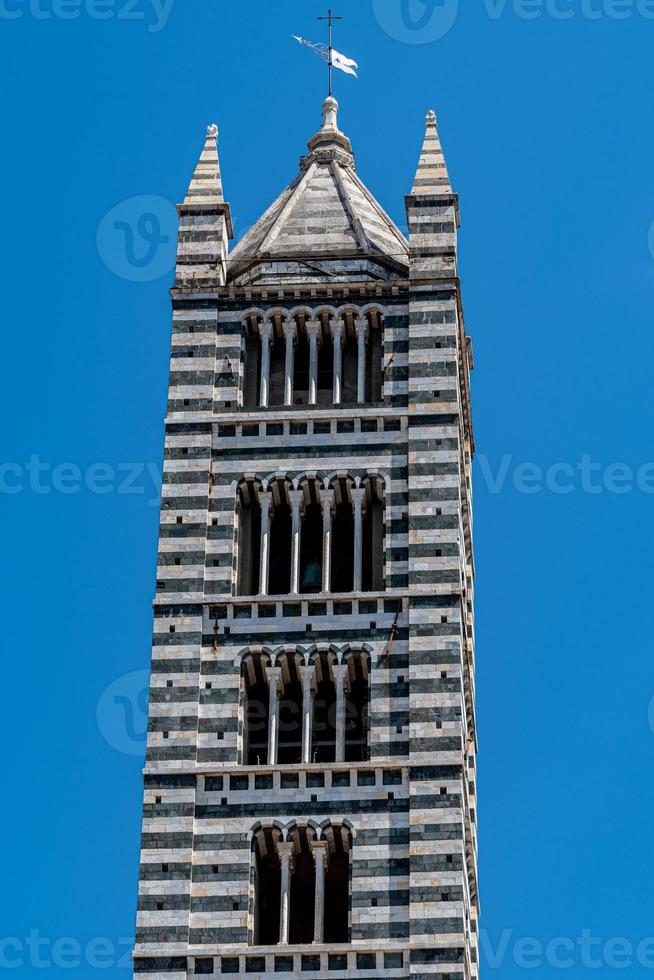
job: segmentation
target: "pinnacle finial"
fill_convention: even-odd
[[[218,133],[218,126],[214,123],[212,123],[207,126],[206,137],[217,137]]]
[[[451,186],[436,123],[436,113],[431,109],[426,112],[426,128],[420,157],[412,189],[412,195],[430,195],[442,193],[451,193]]]
[[[322,105],[322,118],[323,120],[321,129],[339,132],[337,121],[338,101],[332,96],[328,96],[324,101]]]

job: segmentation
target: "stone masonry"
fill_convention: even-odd
[[[473,351],[465,330],[457,265],[458,198],[452,189],[433,113],[429,111],[417,173],[406,202],[408,240],[396,227],[357,176],[350,140],[338,129],[336,101],[323,104],[323,120],[293,181],[233,250],[231,210],[223,195],[215,126],[211,126],[179,215],[178,261],[172,294],[173,324],[154,626],[134,972],[156,980],[180,980],[200,974],[305,977],[400,977],[469,980],[478,976],[477,830],[471,485],[472,437],[469,382]]]

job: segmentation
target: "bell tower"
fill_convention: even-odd
[[[452,189],[433,113],[429,112],[417,173],[406,203],[409,237],[405,238],[358,177],[350,140],[339,130],[336,100],[330,96],[295,178],[231,252],[232,218],[223,194],[215,126],[211,126],[180,213],[178,260],[172,295],[173,325],[151,674],[135,968],[152,980],[179,980],[199,974],[309,977],[443,977],[466,980],[477,976],[476,767],[471,490],[470,341],[465,332],[457,265],[458,198]]]

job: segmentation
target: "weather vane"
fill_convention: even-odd
[[[299,43],[314,51],[328,66],[328,95],[332,97],[332,68],[335,67],[357,78],[358,65],[356,61],[345,56],[334,49],[332,43],[333,21],[344,19],[336,15],[329,8],[327,16],[316,18],[320,21],[328,21],[328,44],[311,42],[297,35],[292,35]]]

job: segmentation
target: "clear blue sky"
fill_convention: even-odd
[[[403,17],[401,0],[340,0],[336,47],[360,61],[360,78],[336,77],[341,124],[353,141],[362,178],[399,224],[417,159],[425,110],[434,107],[463,215],[460,250],[466,314],[475,349],[477,635],[480,760],[480,868],[486,977],[519,978],[540,955],[522,941],[567,940],[543,953],[538,978],[558,977],[557,956],[572,976],[613,974],[630,957],[618,936],[633,946],[629,977],[652,976],[654,947],[635,949],[654,929],[651,913],[652,730],[648,714],[654,687],[651,635],[653,469],[636,472],[654,459],[651,400],[654,187],[652,181],[654,12],[644,0],[566,0],[460,3],[413,0]],[[288,38],[291,32],[320,40],[323,3],[176,0],[170,10],[139,0],[125,20],[126,1],[0,0],[0,70],[3,82],[3,318],[4,324],[2,517],[4,550],[3,848],[2,928],[4,965],[23,960],[15,975],[41,975],[44,960],[56,975],[128,977],[125,953],[135,918],[141,791],[140,684],[149,658],[157,525],[154,481],[146,469],[128,488],[125,464],[161,466],[170,322],[166,246],[148,266],[121,261],[101,221],[115,207],[128,226],[142,195],[164,199],[148,205],[160,224],[141,227],[147,239],[167,234],[171,204],[182,199],[209,122],[218,122],[224,183],[237,230],[245,230],[296,173],[298,159],[318,124],[325,79],[319,61]],[[82,952],[53,942],[65,936],[81,944],[105,936],[116,948]],[[127,699],[123,719],[102,692],[122,677],[111,693]]]

